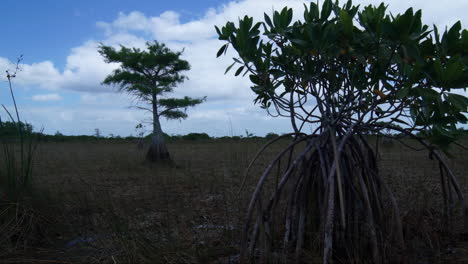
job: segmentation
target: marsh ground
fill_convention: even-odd
[[[40,142],[35,157],[34,171],[37,202],[41,211],[41,230],[42,238],[38,244],[21,252],[4,252],[0,256],[4,263],[219,263],[236,263],[243,213],[251,191],[261,171],[267,163],[287,142],[281,142],[269,149],[260,159],[247,180],[246,188],[238,195],[245,168],[265,140],[237,140],[177,141],[169,142],[168,146],[175,162],[175,166],[152,165],[144,162],[144,151],[137,148],[135,141],[104,141],[82,142]],[[409,245],[414,254],[431,263],[468,263],[468,245],[456,237],[451,240],[442,235],[441,210],[442,199],[437,163],[429,159],[427,151],[414,151],[395,142],[379,146],[381,173],[390,184],[398,199]],[[465,150],[455,147],[450,162],[465,194],[468,195],[468,164]],[[455,233],[461,232],[460,218],[454,220]]]

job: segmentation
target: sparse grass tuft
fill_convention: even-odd
[[[1,138],[0,167],[0,257],[20,249],[26,249],[31,246],[38,246],[44,237],[44,230],[43,226],[48,222],[41,212],[38,208],[38,197],[33,194],[33,180],[32,173],[34,153],[37,145],[30,130],[31,126],[21,121],[19,112],[13,91],[11,80],[16,76],[17,66],[14,73],[7,72],[7,76],[11,98],[14,106],[14,117],[2,103],[3,108],[11,120],[8,124],[13,124],[16,128],[16,132],[13,136]],[[4,129],[4,124],[0,118],[0,129]],[[21,62],[19,58],[17,65]]]

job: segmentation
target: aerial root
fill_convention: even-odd
[[[379,176],[374,152],[363,137],[354,137],[342,130],[338,130],[336,139],[334,130],[325,130],[319,137],[302,135],[280,152],[268,166],[260,178],[252,196],[247,212],[241,247],[241,260],[245,263],[259,258],[262,262],[281,261],[286,262],[291,256],[301,263],[305,251],[321,254],[323,263],[329,263],[334,259],[346,258],[357,262],[365,260],[380,264],[384,256],[396,252],[386,252],[388,243],[396,244],[403,249],[404,244],[398,206],[388,187]],[[297,151],[299,144],[304,143],[304,147]],[[289,156],[292,152],[297,153],[293,158]]]

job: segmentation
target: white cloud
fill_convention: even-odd
[[[181,23],[179,13],[169,10],[162,13],[158,16],[149,17],[138,11],[134,11],[127,14],[123,13],[119,13],[118,18],[112,22],[109,23],[101,21],[97,23],[98,27],[102,28],[109,34],[120,32],[131,32],[139,31],[152,34],[152,37],[163,42],[170,42],[170,41],[191,43],[212,38],[216,36],[214,26],[225,24],[228,20],[233,21],[237,21],[239,17],[246,15],[253,16],[259,18],[263,17],[263,12],[268,12],[274,8],[278,9],[287,5],[297,10],[302,10],[296,14],[301,14],[303,9],[303,1],[289,0],[246,0],[248,1],[231,2],[224,4],[217,8],[209,8],[200,19],[189,21],[185,23]]]
[[[37,63],[19,65],[20,70],[16,76],[15,81],[17,84],[25,86],[37,86],[40,88],[53,91],[62,90],[68,90],[86,92],[113,92],[114,90],[111,86],[101,85],[106,76],[112,72],[118,65],[117,63],[106,63],[98,52],[99,41],[90,40],[79,46],[71,49],[71,53],[67,56],[64,70],[60,72],[51,61],[45,61]],[[111,36],[105,40],[107,45],[117,46],[119,44],[135,47],[144,47],[145,40],[136,36],[126,33],[121,33]],[[14,69],[16,64],[4,58],[0,58],[0,70],[9,69]]]
[[[31,99],[34,101],[59,101],[63,99],[60,95],[56,93],[51,93],[53,94],[40,94],[32,96]]]
[[[22,117],[33,125],[36,131],[44,128],[44,133],[53,134],[57,131],[67,135],[74,134],[81,134],[92,135],[95,128],[99,128],[104,135],[111,134],[126,136],[131,134],[136,135],[135,126],[140,123],[149,121],[150,116],[146,113],[135,109],[109,105],[103,107],[99,104],[93,105],[77,105],[72,107],[62,106],[52,106],[36,107],[26,106],[21,108]],[[270,118],[259,108],[247,103],[243,106],[221,107],[207,103],[196,108],[188,110],[189,117],[181,122],[175,121],[161,120],[164,132],[171,134],[186,134],[192,132],[204,132],[213,136],[236,135],[245,135],[245,129],[257,135],[263,135],[269,132],[283,133],[289,131],[289,124],[287,119]],[[147,122],[147,133],[152,129]]]
[[[68,135],[77,134],[86,134],[90,135],[94,133],[94,128],[100,128],[105,133],[110,133],[119,134],[125,136],[134,133],[133,129],[145,116],[139,111],[116,106],[104,108],[97,106],[90,107],[78,105],[73,107],[61,106],[53,106],[35,107],[27,106],[21,108],[22,118],[33,125],[36,131],[44,128],[44,133],[52,134],[58,131]]]
[[[99,40],[90,40],[72,49],[66,60],[66,64],[62,72],[50,61],[21,65],[22,71],[18,76],[17,80],[19,84],[28,85],[37,85],[44,89],[55,90],[61,89],[91,92],[112,92],[113,88],[99,84],[118,64],[106,64],[97,51],[98,43],[115,46],[121,45],[143,48],[146,41],[154,39],[167,43],[169,47],[178,50],[185,48],[184,58],[192,64],[192,70],[186,73],[191,79],[182,85],[179,94],[200,95],[206,95],[211,99],[232,99],[239,100],[247,97],[251,98],[248,80],[233,77],[232,74],[224,75],[224,71],[235,54],[231,53],[218,59],[215,58],[216,52],[223,43],[217,40],[214,25],[222,26],[228,21],[237,21],[239,17],[246,15],[254,16],[258,21],[262,20],[264,12],[269,13],[274,9],[279,9],[285,6],[292,7],[295,12],[295,19],[299,19],[302,14],[304,1],[294,0],[246,0],[244,1],[232,1],[217,7],[208,9],[201,18],[182,23],[178,12],[168,10],[156,16],[151,16],[138,11],[127,13],[119,13],[116,19],[110,22],[96,22],[97,27],[105,30],[107,34],[105,39]],[[394,12],[403,12],[407,7],[412,6],[416,9],[422,9],[425,22],[429,24],[435,23],[442,27],[448,23],[453,23],[457,19],[464,21],[468,20],[465,10],[468,8],[468,1],[451,1],[444,4],[444,9],[439,1],[393,0],[388,2],[390,10]],[[356,4],[366,5],[375,2],[370,0],[359,0]],[[0,67],[5,69],[4,65],[10,62],[0,57]]]
[[[56,68],[51,61],[43,61],[43,62],[28,64],[20,64],[19,66],[20,70],[18,71],[14,80],[19,84],[26,86],[33,85],[37,85],[42,88],[49,89],[55,89],[57,86],[57,82],[60,78],[60,72]],[[14,62],[12,62],[5,58],[0,58],[0,68],[3,72],[8,69],[11,72],[15,71],[16,65]],[[6,76],[2,75],[0,78],[3,80],[6,80]]]
[[[137,11],[133,11],[127,15],[126,14],[121,12],[116,20],[112,23],[113,27],[119,28],[124,30],[128,30],[143,31],[148,30],[149,27],[151,27],[151,21],[142,13]]]

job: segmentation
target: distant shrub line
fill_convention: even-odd
[[[118,136],[110,136],[106,137],[102,136],[98,137],[93,135],[68,135],[58,134],[52,135],[42,134],[31,132],[36,136],[39,141],[43,142],[54,141],[60,142],[67,141],[118,141],[141,140],[141,137],[133,136],[128,136],[124,137]],[[164,139],[168,141],[172,141],[187,140],[189,141],[206,140],[261,140],[265,139],[268,140],[280,135],[274,134],[272,137],[271,133],[264,137],[254,136],[249,137],[241,136],[232,136],[212,137],[206,133],[191,133],[184,135],[171,135],[164,133]],[[148,135],[144,136],[144,140],[151,140],[152,133]]]
[[[25,135],[32,136],[41,142],[56,141],[56,142],[73,141],[118,141],[141,140],[141,137],[133,136],[129,136],[123,137],[110,134],[110,136],[92,135],[65,135],[57,131],[54,135],[50,135],[38,132],[34,132],[31,124],[20,122],[20,126]],[[171,135],[164,133],[164,139],[170,141],[185,140],[189,140],[193,141],[198,140],[270,140],[279,136],[277,133],[270,132],[263,137],[259,136],[255,136],[248,132],[245,136],[232,136],[212,137],[206,133],[189,133],[185,135]],[[16,132],[17,134],[17,126],[11,122],[3,122],[0,128],[0,137],[4,139],[12,138],[11,140],[17,139]],[[149,134],[143,137],[146,140],[150,140],[153,134]]]

